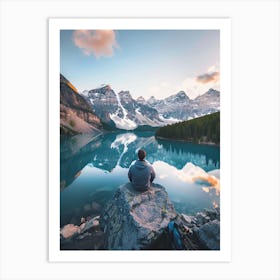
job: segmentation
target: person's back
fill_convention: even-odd
[[[129,179],[131,182],[134,188],[139,191],[144,191],[148,189],[150,185],[150,183],[154,181],[155,176],[155,172],[152,166],[145,160],[146,153],[143,149],[138,151],[138,156],[139,160],[136,161],[130,168],[128,174]]]

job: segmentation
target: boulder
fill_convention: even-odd
[[[184,214],[181,214],[181,217],[185,223],[186,222],[189,226],[190,225],[193,223],[193,218],[194,217],[190,216]]]
[[[214,220],[207,223],[206,223],[200,227],[196,233],[197,237],[199,241],[206,249],[213,250],[219,250],[220,248],[220,223],[218,220]]]
[[[100,225],[105,234],[106,246],[108,250],[129,250],[152,249],[152,247],[166,232],[169,222],[177,216],[175,209],[169,198],[167,193],[162,185],[154,184],[146,192],[139,192],[133,189],[130,183],[120,186],[115,193],[111,201],[107,204],[103,213],[100,218]]]
[[[63,250],[105,250],[104,243],[104,233],[100,230],[99,225],[99,220],[100,216],[96,216],[87,220],[82,217],[82,222],[80,226],[72,224],[68,224],[63,227],[60,232],[60,249]]]
[[[187,215],[185,214],[181,214],[176,217],[175,223],[180,234],[182,240],[183,246],[185,250],[220,250],[220,213],[219,209],[204,209],[204,211],[198,213],[194,216]]]
[[[72,224],[68,224],[64,226],[60,231],[61,237],[66,238],[64,239],[73,238],[71,237],[75,236],[80,233],[80,227],[76,225]]]

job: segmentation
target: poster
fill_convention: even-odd
[[[49,19],[49,144],[50,158],[49,165],[50,179],[49,184],[49,243],[50,261],[146,261],[157,259],[163,261],[230,261],[230,19],[181,19]],[[137,183],[144,180],[148,190],[135,190]],[[139,151],[144,151],[144,158],[140,158]]]

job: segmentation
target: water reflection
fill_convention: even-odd
[[[219,182],[220,152],[218,147],[198,145],[180,142],[157,140],[152,132],[126,133],[111,133],[99,135],[87,135],[77,136],[61,141],[60,170],[61,200],[61,224],[78,221],[80,217],[92,212],[98,214],[106,203],[113,195],[118,186],[128,181],[127,174],[128,168],[137,157],[137,149],[144,148],[147,152],[147,160],[153,164],[157,174],[155,182],[164,185],[178,212],[194,213],[204,208],[219,207]]]
[[[66,187],[72,183],[86,165],[89,164],[97,168],[111,172],[118,165],[124,168],[128,168],[133,160],[135,160],[138,149],[143,148],[147,151],[147,160],[152,163],[159,159],[178,169],[182,169],[187,162],[191,162],[207,171],[215,169],[219,169],[220,165],[219,160],[219,148],[210,146],[171,141],[156,140],[152,132],[144,132],[140,133],[122,133],[120,134],[114,133],[99,135],[85,135],[72,137],[70,140],[61,141],[61,154],[60,160],[61,166],[60,170],[61,186]]]
[[[69,139],[62,139],[60,147],[60,186],[61,190],[62,190],[73,182],[77,176],[79,176],[82,169],[92,160],[93,152],[97,147],[101,146],[102,142],[101,143],[100,135],[96,135],[79,135],[72,137]]]

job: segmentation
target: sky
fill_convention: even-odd
[[[142,96],[146,99],[152,96],[162,99],[183,90],[192,99],[204,93],[210,88],[219,89],[219,83],[220,37],[219,30],[60,30],[60,72],[80,91],[93,89],[108,83],[114,91],[128,90],[134,98]]]

